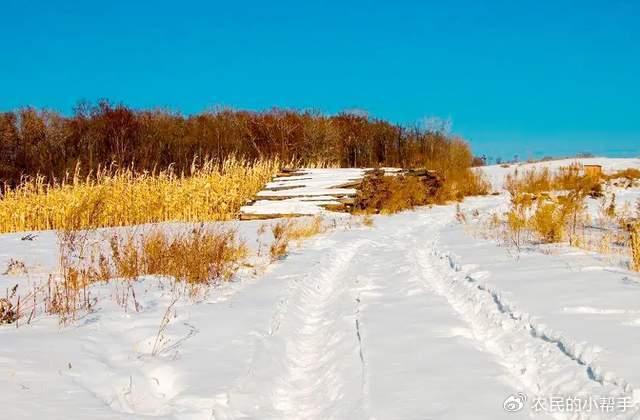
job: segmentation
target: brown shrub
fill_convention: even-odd
[[[115,233],[110,239],[111,255],[101,258],[103,271],[107,270],[107,275],[132,279],[144,275],[160,275],[167,276],[189,283],[209,283],[230,279],[239,267],[239,263],[247,256],[247,250],[244,244],[238,241],[235,230],[209,229],[201,225],[185,233],[171,234],[159,229],[138,236],[130,235],[122,237]]]
[[[538,236],[541,241],[548,243],[560,242],[563,237],[563,232],[565,221],[565,214],[559,204],[554,202],[549,202],[538,205],[535,212],[529,222],[533,230]]]
[[[506,220],[507,234],[510,240],[511,244],[518,248],[522,245],[524,233],[528,225],[528,214],[533,204],[533,196],[530,194],[518,194],[511,197],[511,206],[506,215]]]
[[[513,196],[520,194],[535,194],[551,190],[552,180],[550,172],[547,167],[540,170],[533,169],[521,171],[520,173],[517,169],[511,174],[506,174],[504,185],[506,190]]]
[[[552,173],[548,168],[533,168],[520,172],[517,170],[505,176],[505,188],[512,196],[525,193],[532,194],[539,194],[557,190],[568,191],[577,191],[597,197],[602,196],[602,188],[599,179],[584,174],[580,165],[575,164],[566,167],[560,168],[556,173]]]
[[[289,219],[280,221],[270,227],[273,237],[273,241],[270,247],[270,255],[273,262],[286,256],[289,249],[289,245],[291,241],[300,241],[323,232],[325,228],[322,217],[317,216],[310,220],[303,219],[299,220]]]
[[[632,263],[632,268],[637,271],[640,271],[640,223],[637,223],[631,230],[631,241]]]
[[[63,230],[57,232],[59,253],[58,272],[49,276],[46,286],[44,301],[44,313],[58,315],[60,323],[63,324],[74,319],[79,312],[91,311],[97,303],[97,298],[92,296],[89,287],[93,283],[100,280],[98,273],[90,264],[86,264],[85,259],[89,246],[89,231]]]
[[[91,311],[97,303],[97,298],[93,297],[90,292],[89,285],[96,280],[90,271],[77,269],[72,267],[64,267],[60,278],[50,275],[47,284],[46,295],[44,301],[44,307],[45,313],[51,314],[59,316],[60,323],[64,324],[71,320],[75,319],[78,313]]]
[[[283,258],[288,253],[289,240],[286,234],[288,221],[281,221],[272,226],[272,234],[274,239],[270,247],[270,254],[272,261]]]
[[[529,193],[517,193],[511,197],[511,206],[506,215],[506,228],[511,242],[519,248],[522,243],[524,234],[530,232],[540,241],[546,243],[560,242],[567,236],[571,245],[577,245],[579,240],[578,231],[580,227],[584,227],[586,219],[584,200],[585,194],[579,191],[571,191],[560,195],[553,195],[546,193],[533,194]]]
[[[5,324],[9,324],[17,321],[18,317],[18,311],[14,307],[13,303],[7,298],[0,298],[0,325]]]
[[[626,168],[628,169],[621,170],[614,173],[606,176],[607,179],[611,179],[624,178],[630,180],[635,180],[640,179],[640,169],[634,168]]]
[[[595,198],[596,197],[602,197],[602,189],[601,180],[599,175],[593,175],[585,171],[582,165],[578,163],[574,163],[566,167],[562,167],[555,175],[553,179],[553,189],[578,192],[584,194],[588,194]]]
[[[466,169],[444,178],[443,185],[436,195],[438,203],[444,203],[450,201],[459,201],[468,196],[477,196],[490,194],[491,185],[482,171],[475,171],[470,169]]]
[[[424,167],[434,171],[442,178],[442,187],[438,190],[436,199],[438,203],[442,203],[453,200],[457,201],[462,199],[466,196],[475,195],[484,195],[488,194],[490,188],[490,184],[485,178],[482,171],[476,171],[471,169],[473,161],[472,153],[468,143],[461,139],[457,138],[452,138],[446,145],[442,147],[440,153],[428,158],[424,162]]]
[[[416,176],[394,175],[385,175],[383,171],[376,171],[364,178],[357,193],[353,209],[354,213],[376,213],[389,214],[412,208],[416,206],[435,203],[439,184],[438,180],[434,190],[434,186],[432,182],[422,180]]]

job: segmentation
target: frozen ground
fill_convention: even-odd
[[[242,270],[236,281],[214,288],[200,301],[179,300],[170,310],[170,321],[155,355],[151,355],[162,318],[172,301],[167,279],[147,278],[133,284],[141,308],[125,312],[113,299],[117,282],[96,287],[94,294],[101,297],[97,309],[67,327],[59,327],[55,318],[39,317],[29,326],[0,326],[0,412],[5,419],[128,419],[132,418],[207,419],[360,419],[639,418],[640,379],[640,277],[596,254],[560,246],[551,250],[531,249],[517,252],[473,235],[473,209],[483,214],[504,204],[504,195],[466,200],[462,207],[470,222],[466,225],[455,222],[455,206],[425,208],[388,217],[375,217],[372,229],[340,221],[335,229],[312,239],[263,271]],[[0,276],[0,291],[18,282],[34,281],[55,267],[55,234],[43,232],[34,241],[21,241],[18,234],[0,236],[0,269],[12,258],[24,260],[30,274]],[[258,222],[240,222],[241,233],[255,249]],[[522,410],[508,413],[502,405],[508,401]]]

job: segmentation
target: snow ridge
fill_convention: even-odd
[[[216,418],[225,418],[221,412],[227,411],[230,419],[239,417],[300,419],[323,418],[352,418],[362,400],[364,362],[359,335],[359,322],[354,317],[356,310],[352,297],[348,292],[348,281],[345,277],[352,259],[367,240],[358,240],[325,249],[308,250],[321,256],[318,262],[301,275],[291,277],[288,296],[281,301],[272,321],[272,328],[259,344],[248,374],[237,387],[229,392],[225,399],[228,406],[215,408]]]
[[[434,242],[431,252],[423,249],[415,251],[415,258],[422,268],[425,282],[448,300],[453,308],[470,324],[475,338],[481,342],[488,351],[496,355],[519,382],[531,393],[542,396],[565,395],[633,396],[634,388],[627,380],[611,372],[605,370],[594,362],[599,351],[599,347],[586,343],[578,343],[542,324],[535,322],[529,314],[519,311],[503,297],[501,293],[482,280],[489,275],[485,272],[471,273],[472,268],[463,268],[450,253],[438,251]],[[639,413],[637,409],[623,414],[623,418],[632,418]]]

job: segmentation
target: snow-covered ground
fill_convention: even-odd
[[[182,298],[173,305],[167,279],[146,278],[132,284],[141,308],[126,311],[114,301],[118,281],[96,287],[93,293],[100,298],[96,310],[67,326],[59,327],[56,319],[40,315],[30,325],[0,326],[0,412],[3,419],[114,419],[147,418],[184,419],[359,419],[640,418],[640,360],[640,276],[597,254],[561,246],[516,251],[476,236],[475,208],[481,217],[505,203],[505,195],[468,199],[461,206],[469,223],[457,223],[455,205],[425,208],[390,216],[375,216],[373,228],[343,219],[332,230],[311,239],[265,270],[243,269],[235,281],[218,286],[196,302]],[[0,271],[12,258],[24,261],[29,274],[0,275],[0,289],[42,278],[55,267],[55,234],[45,231],[32,241],[22,241],[20,234],[0,235]],[[252,248],[257,248],[259,222],[236,223]],[[159,328],[165,313],[171,314],[158,346]],[[607,160],[607,164],[628,168],[627,162]]]
[[[547,168],[551,171],[556,171],[563,167],[567,167],[574,163],[578,163],[584,165],[601,165],[604,173],[610,173],[629,168],[640,168],[640,158],[615,158],[596,157],[592,158],[574,158],[544,161],[543,162],[527,163],[526,162],[513,164],[493,165],[478,168],[486,174],[495,191],[502,190],[504,180],[507,174],[512,174],[516,171],[522,171],[534,168]]]
[[[506,210],[509,200],[508,194],[504,191],[503,184],[506,176],[517,171],[521,173],[526,170],[548,168],[552,173],[576,163],[582,165],[601,165],[604,174],[612,174],[618,171],[630,168],[640,169],[640,158],[609,158],[577,158],[545,161],[541,162],[498,165],[491,165],[475,169],[483,172],[492,185],[494,192],[499,193],[501,198],[497,198],[487,206],[499,210]],[[625,188],[608,185],[605,190],[605,199],[610,200],[615,194],[615,205],[618,212],[634,210],[640,200],[640,188]],[[586,202],[587,210],[593,221],[601,216],[602,199],[588,198]]]

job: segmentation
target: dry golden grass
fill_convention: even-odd
[[[274,239],[270,247],[270,252],[271,260],[274,261],[285,257],[288,253],[290,242],[294,241],[299,242],[305,239],[326,231],[323,220],[319,215],[310,220],[306,219],[289,219],[281,221],[271,226],[271,231]]]
[[[542,192],[538,186],[546,183],[546,174],[533,176],[529,174],[520,179],[528,180],[517,185],[512,183],[511,206],[504,219],[495,219],[488,224],[486,229],[497,232],[496,225],[502,226],[505,237],[518,248],[526,241],[535,239],[534,243],[553,243],[567,240],[570,245],[607,255],[625,258],[631,253],[630,268],[640,272],[640,202],[635,215],[629,204],[621,209],[617,208],[615,194],[602,197],[598,222],[599,226],[595,226],[586,210],[585,198],[594,192],[591,181],[565,174],[561,180],[552,178],[551,184],[563,189],[563,192]]]
[[[0,198],[0,232],[55,229],[73,230],[112,226],[121,226],[164,221],[205,221],[226,220],[232,218],[242,205],[263,187],[279,169],[279,161],[265,160],[254,162],[243,162],[232,157],[219,164],[209,160],[200,165],[194,164],[189,174],[177,174],[169,170],[156,173],[137,173],[131,169],[102,170],[84,179],[74,176],[61,182],[47,183],[43,177],[27,180],[17,188],[7,190]]]
[[[601,195],[601,188],[600,179],[584,174],[582,166],[578,164],[574,164],[561,168],[553,174],[548,168],[534,168],[522,171],[517,170],[512,174],[508,174],[505,178],[505,188],[512,196],[520,194],[537,194],[546,193],[552,191],[579,191],[597,196]]]
[[[133,279],[145,275],[158,275],[171,277],[189,283],[212,283],[229,280],[237,270],[247,255],[247,248],[237,237],[236,233],[233,229],[210,228],[201,225],[184,233],[171,234],[159,228],[143,234],[113,235],[110,239],[110,254],[104,255],[100,258],[100,279],[117,278]]]
[[[374,225],[374,220],[372,216],[368,214],[364,214],[361,220],[361,222],[362,224],[367,227],[373,227]]]
[[[632,268],[637,271],[640,271],[640,223],[636,223],[631,230],[631,240],[632,262]]]
[[[633,234],[629,227],[635,223],[635,218],[630,215],[630,210],[617,211],[615,193],[605,198],[601,182],[608,179],[623,178],[634,179],[640,174],[639,170],[629,169],[606,176],[585,173],[584,168],[577,162],[554,173],[545,168],[527,170],[508,175],[505,179],[505,187],[511,195],[511,207],[506,215],[505,226],[507,235],[518,247],[525,237],[534,238],[541,242],[550,243],[568,240],[570,245],[608,253],[629,249],[633,242],[629,236]],[[600,216],[601,227],[595,232],[590,227],[589,217],[585,210],[584,200],[588,196],[601,197]]]
[[[580,239],[579,230],[584,227],[586,220],[584,201],[584,194],[574,191],[561,195],[536,195],[524,193],[512,196],[511,207],[506,215],[506,227],[512,243],[519,247],[527,233],[531,234],[539,241],[545,243],[556,243],[567,239],[571,245],[578,245]]]
[[[100,246],[92,248],[87,236],[92,232],[64,231],[59,232],[60,259],[58,272],[49,276],[47,283],[34,292],[33,312],[40,305],[45,313],[58,316],[60,323],[64,324],[77,318],[77,314],[92,311],[98,299],[92,295],[92,284],[117,278],[121,284],[121,293],[116,292],[116,302],[126,310],[131,300],[137,311],[138,305],[131,282],[144,275],[157,275],[170,277],[186,285],[185,289],[194,295],[198,292],[198,287],[230,279],[247,255],[247,247],[237,239],[235,229],[205,228],[201,225],[186,232],[169,233],[159,227],[142,233],[110,233],[108,247]],[[36,302],[36,295],[42,303]],[[18,316],[24,315],[24,310]]]
[[[443,186],[436,196],[436,200],[439,204],[451,201],[459,201],[468,196],[478,196],[490,194],[491,185],[482,171],[478,171],[470,169],[459,171],[444,178]]]
[[[42,301],[44,312],[48,314],[57,315],[60,323],[64,324],[76,318],[77,313],[91,311],[97,302],[96,298],[91,295],[90,285],[101,279],[98,272],[91,264],[84,264],[85,255],[88,249],[88,240],[89,232],[85,231],[59,230],[57,234],[59,251],[58,260],[58,272],[50,274],[43,290],[34,290],[34,300],[39,292],[44,294]],[[33,310],[35,310],[38,303],[34,302]]]
[[[432,158],[421,162],[421,166],[435,171],[443,180],[442,188],[438,190],[436,198],[436,203],[445,203],[451,201],[459,201],[467,196],[488,194],[490,189],[490,183],[486,180],[482,171],[471,169],[473,158],[471,151],[467,143],[460,139],[454,139],[447,144],[446,148],[441,150]]]
[[[550,191],[552,188],[552,176],[547,167],[539,170],[533,169],[521,171],[516,170],[513,174],[509,174],[505,177],[505,181],[504,185],[506,190],[513,196],[524,193],[533,194]]]
[[[556,243],[567,239],[571,245],[579,245],[587,218],[584,201],[587,195],[596,195],[601,193],[599,179],[584,174],[580,166],[575,164],[561,169],[556,173],[552,173],[547,168],[527,170],[508,175],[505,179],[505,187],[511,196],[511,207],[506,215],[505,225],[510,242],[519,247],[525,238],[530,237],[544,243]]]
[[[640,179],[640,169],[634,168],[626,168],[628,169],[621,170],[606,176],[607,179],[625,178],[631,180],[635,180]]]
[[[532,229],[538,236],[541,241],[547,243],[552,243],[559,242],[563,239],[564,233],[563,231],[565,222],[563,212],[561,208],[557,203],[550,202],[538,205],[535,211],[529,222]]]

